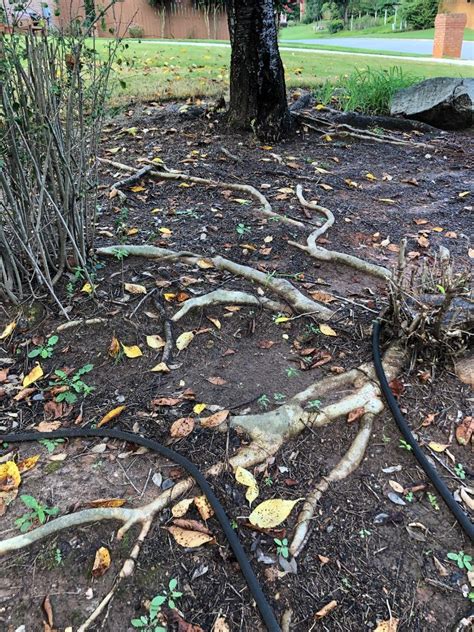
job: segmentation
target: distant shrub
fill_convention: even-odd
[[[135,24],[129,26],[128,31],[130,37],[138,39],[143,38],[144,34],[144,30],[142,26]]]
[[[401,7],[401,14],[403,19],[414,29],[424,29],[433,27],[435,18],[439,8],[439,0],[402,0]]]
[[[404,73],[401,67],[392,67],[387,70],[374,70],[369,67],[363,71],[357,70],[348,75],[341,77],[334,83],[327,81],[315,92],[316,99],[323,104],[331,104],[344,111],[356,111],[371,115],[381,115],[388,114],[390,110],[390,103],[394,94],[399,90],[410,86],[418,82],[420,78],[408,73]]]
[[[330,33],[335,33],[343,30],[344,28],[344,24],[343,20],[339,19],[335,19],[330,22],[328,26],[328,29]]]

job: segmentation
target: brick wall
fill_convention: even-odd
[[[445,13],[436,15],[435,24],[435,32],[433,48],[433,57],[441,58],[445,57],[460,58],[461,54],[463,40],[464,30],[467,20],[466,14],[462,13],[455,13],[451,14]]]

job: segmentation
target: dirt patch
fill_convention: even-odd
[[[0,387],[0,430],[29,428],[48,418],[48,381],[54,382],[54,370],[95,365],[82,379],[95,390],[58,416],[62,427],[98,422],[111,408],[126,405],[116,425],[170,443],[169,426],[180,417],[193,417],[197,422],[193,433],[171,445],[204,470],[233,452],[246,438],[234,432],[222,433],[200,427],[198,418],[221,408],[240,414],[270,409],[319,379],[371,359],[370,323],[387,299],[383,284],[347,268],[312,261],[286,241],[303,241],[301,231],[259,216],[252,201],[224,189],[142,180],[123,202],[108,196],[108,185],[125,175],[118,169],[102,166],[97,245],[145,243],[201,253],[203,257],[221,255],[291,281],[304,292],[322,292],[333,296],[335,338],[321,335],[317,319],[302,318],[277,324],[272,313],[258,309],[214,307],[192,312],[175,326],[175,335],[192,330],[196,335],[190,346],[174,356],[170,374],[151,373],[162,353],[147,346],[146,335],[163,335],[163,322],[151,299],[124,291],[123,282],[146,286],[171,316],[185,299],[219,288],[250,290],[251,284],[214,269],[126,258],[94,261],[95,299],[84,292],[80,270],[58,289],[72,319],[105,318],[100,326],[83,326],[62,332],[50,358],[40,360],[46,377],[22,402],[13,400],[20,380],[35,364],[25,356],[63,323],[54,306],[41,298],[25,308],[12,337],[1,341],[0,357],[9,371]],[[263,147],[247,135],[229,135],[218,116],[189,121],[178,116],[162,117],[158,107],[137,109],[108,124],[103,139],[103,157],[133,165],[159,158],[169,167],[221,181],[252,184],[269,197],[275,211],[301,220],[305,218],[293,192],[296,184],[304,185],[306,199],[317,199],[335,213],[336,221],[323,244],[386,266],[395,265],[399,239],[406,236],[414,259],[431,260],[439,245],[447,246],[460,265],[468,266],[468,235],[472,233],[472,136],[460,134],[428,139],[440,148],[430,156],[421,150],[333,139],[328,142],[305,132],[277,147]],[[410,452],[400,448],[399,435],[390,414],[378,418],[366,457],[356,474],[322,496],[309,542],[297,562],[297,573],[282,574],[273,538],[291,534],[295,514],[278,535],[257,533],[245,526],[249,510],[244,488],[226,471],[213,482],[278,616],[293,607],[293,630],[370,630],[392,613],[404,631],[448,630],[465,612],[468,604],[461,591],[467,575],[445,557],[449,551],[468,550],[468,544],[442,503],[428,500],[433,492]],[[136,540],[136,529],[119,542],[114,539],[115,524],[99,523],[62,533],[2,560],[0,618],[4,630],[42,630],[42,601],[49,594],[57,630],[81,625],[107,592]],[[103,622],[92,629],[131,630],[130,620],[147,612],[144,604],[176,578],[183,595],[178,604],[186,620],[209,631],[220,614],[233,630],[263,629],[237,564],[215,519],[207,522],[217,542],[194,550],[180,548],[165,529],[172,515],[165,509],[145,541],[134,576],[122,582]],[[73,441],[52,446],[23,445],[12,450],[19,460],[39,453],[39,463],[24,475],[20,491],[63,513],[98,498],[121,498],[131,506],[143,504],[184,476],[176,465],[117,441]],[[453,441],[454,428],[470,411],[472,392],[453,375],[451,365],[432,367],[419,363],[401,378],[404,388],[400,401],[421,442],[448,443],[454,462],[443,452],[433,454],[452,470],[461,462],[469,485],[474,474],[469,465],[470,449]],[[305,433],[255,473],[261,489],[260,498],[303,498],[335,464],[355,436],[357,424],[342,420],[326,428]],[[27,510],[18,497],[2,518],[2,538],[19,533],[13,522]],[[112,566],[100,579],[92,576],[93,557],[101,545],[111,550]],[[133,359],[108,355],[113,336],[127,346],[138,345],[144,355]],[[408,490],[419,488],[402,506],[390,501],[391,480]],[[314,614],[333,599],[339,605],[318,623]],[[154,399],[189,394],[174,406],[152,404]],[[3,306],[1,329],[18,311]],[[445,478],[454,491],[461,485],[455,474]],[[207,404],[201,415],[193,411],[195,403]],[[193,508],[189,517],[200,518]]]

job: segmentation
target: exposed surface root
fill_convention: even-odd
[[[225,270],[270,290],[284,300],[296,312],[302,314],[308,313],[315,314],[322,320],[329,320],[333,313],[330,309],[305,296],[287,280],[276,278],[250,267],[231,261],[220,256],[216,256],[207,260],[217,269]],[[114,256],[118,248],[127,251],[128,255],[162,260],[175,261],[191,264],[196,264],[203,258],[193,253],[185,252],[178,252],[153,246],[120,245],[98,248],[95,253],[100,256]]]
[[[294,532],[292,541],[289,548],[290,554],[294,557],[298,556],[303,549],[309,535],[311,522],[314,516],[317,504],[323,494],[329,487],[330,483],[342,480],[354,472],[362,461],[366,450],[369,443],[375,415],[371,413],[367,413],[362,416],[359,432],[348,450],[333,470],[317,484],[315,488],[307,497],[298,518],[297,526]]]
[[[304,208],[318,211],[326,217],[325,223],[310,234],[307,239],[307,245],[303,245],[293,241],[288,241],[288,244],[296,247],[304,251],[317,260],[341,264],[351,267],[365,273],[387,280],[391,279],[392,275],[391,271],[384,267],[366,261],[352,255],[329,250],[317,245],[317,239],[323,235],[334,223],[335,219],[333,213],[328,209],[313,202],[308,202],[304,197],[301,185],[297,185],[296,194],[300,203]]]
[[[287,306],[282,303],[275,302],[263,297],[259,298],[246,292],[223,290],[216,290],[209,293],[188,300],[183,303],[181,309],[170,319],[175,323],[182,318],[190,311],[194,309],[215,305],[247,305],[264,308],[277,312],[288,311]]]
[[[116,168],[135,173],[131,177],[122,180],[111,186],[112,190],[117,190],[134,182],[146,175],[158,180],[178,181],[185,182],[231,190],[246,194],[256,200],[260,205],[259,212],[265,216],[275,219],[287,225],[305,229],[306,224],[297,220],[279,214],[273,211],[270,203],[266,197],[254,187],[250,185],[235,183],[222,182],[190,175],[177,171],[167,170],[159,170],[153,169],[150,165],[141,169],[103,158],[97,159],[104,164],[108,164]]]

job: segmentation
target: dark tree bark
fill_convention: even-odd
[[[228,113],[228,121],[231,126],[238,129],[252,128],[260,139],[269,142],[275,142],[288,135],[293,127],[288,108],[284,72],[278,47],[274,0],[228,0],[227,5],[230,36],[232,49],[230,79],[230,105]]]

